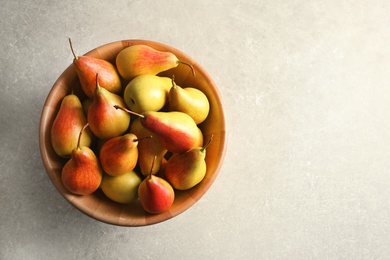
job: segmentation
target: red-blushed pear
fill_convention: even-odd
[[[112,176],[104,173],[102,181],[100,187],[104,194],[110,199],[114,201],[119,203],[126,204],[133,202],[137,198],[138,194],[138,187],[142,180],[140,176],[134,171],[131,171],[124,174],[117,176]]]
[[[148,111],[141,114],[133,112],[120,105],[113,106],[118,110],[119,109],[134,115],[140,117],[140,121],[143,127],[156,134],[164,148],[173,153],[182,153],[195,147],[199,141],[199,128],[191,117],[185,113],[176,111],[164,112]]]
[[[101,183],[103,172],[97,157],[92,150],[88,147],[80,145],[80,141],[84,130],[89,125],[87,123],[80,132],[79,136],[79,140],[76,148],[71,152],[71,157],[62,168],[61,179],[64,186],[68,191],[74,194],[79,195],[87,195],[91,194],[98,189]]]
[[[142,142],[143,140],[138,139],[136,135],[132,133],[128,133],[126,134],[112,138],[106,141],[101,148],[99,154],[100,162],[104,171],[108,174],[112,176],[118,176],[126,173],[131,171],[135,168],[139,156],[138,147],[139,142]]]
[[[119,75],[115,66],[109,62],[105,60],[88,56],[77,56],[73,48],[71,39],[69,39],[70,48],[74,57],[73,62],[75,68],[78,75],[81,86],[83,91],[89,98],[93,98],[94,93],[96,86],[96,76],[97,72],[100,76],[99,81],[100,86],[104,88],[113,93],[119,93],[122,89],[121,80]]]
[[[147,45],[140,44],[138,45],[133,45],[125,48],[119,52],[116,58],[116,64],[119,74],[125,79],[129,80],[137,76],[141,75],[150,74],[155,75],[159,73],[176,67],[180,64],[184,64],[189,66],[194,76],[196,76],[192,65],[178,59],[173,53],[169,52],[165,52],[159,51]]]
[[[185,113],[191,116],[194,120],[196,124],[202,123],[207,117],[209,113],[210,105],[207,97],[201,90],[191,87],[187,87],[183,88],[175,84],[173,77],[172,81],[173,85],[170,89],[168,97],[169,103],[168,101],[170,111],[180,111]]]
[[[212,140],[212,136],[208,143],[203,147],[197,147],[183,153],[175,154],[171,156],[165,166],[164,172],[164,176],[169,183],[177,190],[186,190],[191,188],[200,183],[204,179],[207,169],[205,159],[206,153],[206,149]]]
[[[149,175],[141,182],[138,188],[138,196],[140,200],[142,206],[144,210],[150,213],[155,214],[161,213],[166,211],[170,208],[174,201],[175,195],[174,191],[171,185],[165,180],[150,173],[153,171],[151,170]],[[151,169],[153,169],[153,162]]]
[[[87,119],[91,130],[98,138],[103,139],[108,139],[119,136],[126,132],[130,124],[130,115],[124,111],[116,110],[112,107],[117,104],[125,105],[124,101],[122,97],[116,94],[112,93],[105,89],[101,87],[98,81],[98,74],[95,75],[96,79],[95,84],[96,84],[96,88],[94,96],[93,101],[88,110],[88,115]]]
[[[79,98],[73,94],[69,94],[63,98],[60,108],[57,114],[52,126],[50,135],[51,141],[53,148],[57,155],[65,158],[69,158],[74,148],[76,149],[80,131],[87,122],[86,116],[84,115],[82,105]],[[92,132],[88,129],[86,129],[85,133],[84,133],[80,142],[82,146],[90,146],[92,142],[93,138]]]
[[[145,139],[138,143],[138,154],[139,152],[138,161],[138,165],[143,176],[147,176],[150,172],[150,166],[155,159],[154,166],[152,170],[153,175],[159,171],[163,158],[167,151],[162,145],[159,139],[155,134],[143,127],[140,121],[140,118],[135,118],[132,123],[130,127],[130,132],[141,138],[149,136],[150,138]]]

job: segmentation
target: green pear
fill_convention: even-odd
[[[159,139],[155,134],[143,127],[140,121],[140,118],[136,118],[132,123],[130,127],[130,133],[133,133],[140,138],[150,136],[151,138],[145,139],[138,143],[138,152],[139,154],[138,159],[138,163],[141,173],[145,176],[149,175],[150,167],[154,159],[155,161],[154,166],[152,170],[152,175],[156,174],[159,170],[161,166],[162,161],[167,151],[162,145]]]
[[[119,73],[124,79],[129,80],[137,76],[146,74],[150,74],[155,75],[159,73],[176,67],[180,64],[184,64],[190,67],[194,76],[195,74],[192,65],[180,60],[171,52],[165,52],[159,51],[153,48],[142,44],[137,45],[133,45],[125,48],[119,52],[116,58],[116,65]]]
[[[114,137],[106,141],[102,146],[99,153],[100,162],[104,171],[108,174],[112,176],[117,176],[122,175],[133,170],[137,164],[138,156],[138,151],[137,147],[139,142],[137,136],[131,133],[129,133],[116,137]]]
[[[176,111],[164,112],[147,111],[141,114],[135,112],[127,109],[123,106],[115,105],[115,109],[119,109],[140,117],[140,121],[143,127],[156,134],[164,148],[173,153],[181,153],[193,148],[199,143],[199,129],[194,120],[190,116],[185,113]]]
[[[81,139],[84,129],[89,125],[87,124],[81,129],[78,141],[77,146],[71,153],[71,157],[62,168],[61,179],[64,186],[68,191],[74,194],[79,195],[88,195],[92,193],[98,189],[102,180],[103,172],[98,159],[94,153],[90,148],[85,146],[81,146]]]
[[[126,112],[113,109],[113,105],[120,104],[125,107],[125,103],[122,97],[116,94],[112,93],[105,89],[101,87],[96,79],[96,88],[94,96],[93,101],[88,110],[88,115],[87,119],[91,130],[98,138],[103,139],[108,139],[122,135],[128,128],[130,124],[130,115]],[[98,78],[98,75],[95,76]]]
[[[170,78],[166,77],[161,77],[147,74],[138,76],[129,82],[124,91],[124,100],[128,108],[135,112],[140,113],[147,111],[158,111],[163,108],[167,101],[169,91],[172,85]]]
[[[53,148],[57,155],[65,158],[69,158],[74,148],[76,148],[80,131],[87,122],[86,116],[84,115],[82,105],[78,97],[73,94],[69,94],[63,98],[58,112],[55,118],[52,126],[50,135],[51,141]],[[86,129],[85,133],[82,135],[81,144],[83,146],[90,146],[93,139],[93,135],[90,129]]]
[[[142,206],[144,210],[150,213],[154,214],[158,214],[166,211],[170,208],[174,201],[175,195],[174,191],[171,185],[165,180],[160,177],[153,175],[150,173],[140,184],[138,188],[138,196],[140,200]],[[153,170],[153,163],[152,168]]]
[[[120,77],[115,66],[109,62],[105,60],[92,57],[88,56],[77,56],[74,51],[72,44],[71,39],[69,39],[70,46],[72,53],[74,57],[73,64],[77,72],[82,89],[89,98],[93,98],[94,93],[96,86],[96,74],[99,73],[99,82],[100,86],[104,88],[113,93],[118,93],[122,90],[122,86]]]
[[[173,154],[169,159],[165,167],[164,171],[164,175],[166,179],[175,189],[180,190],[186,190],[191,188],[200,183],[204,179],[207,169],[205,159],[207,146],[209,145],[212,139],[203,147],[197,147],[183,153]]]
[[[207,118],[210,109],[210,105],[207,96],[203,92],[198,89],[190,87],[183,88],[175,84],[172,79],[173,85],[170,89],[169,94],[169,111],[180,111],[185,113],[191,116],[194,120],[197,125],[201,123]]]
[[[104,174],[100,187],[104,194],[110,199],[114,201],[119,203],[126,204],[133,202],[137,197],[138,191],[138,187],[142,180],[140,176],[134,171],[131,171],[118,176],[112,176],[108,174]]]

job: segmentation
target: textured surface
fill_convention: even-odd
[[[362,1],[305,1],[301,0],[281,1],[260,0],[252,1],[105,1],[21,1],[3,1],[0,11],[0,53],[1,120],[0,185],[0,259],[310,259],[389,259],[390,187],[390,46],[390,2],[384,0]],[[166,222],[142,228],[122,228],[98,222],[82,214],[67,203],[56,191],[44,170],[38,148],[38,128],[42,108],[49,90],[59,75],[72,61],[66,37],[71,37],[75,48],[81,53],[108,42],[139,38],[161,41],[184,51],[200,63],[210,74],[221,91],[227,111],[229,145],[224,164],[218,177],[206,195],[188,211]]]

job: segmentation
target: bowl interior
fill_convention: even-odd
[[[204,139],[208,140],[213,134],[213,140],[207,150],[206,156],[207,172],[203,181],[196,186],[186,191],[175,191],[175,200],[170,210],[160,214],[149,214],[143,210],[138,200],[131,204],[122,205],[109,199],[99,190],[89,196],[80,196],[69,193],[62,184],[61,177],[61,170],[66,161],[55,154],[50,141],[50,130],[64,96],[70,93],[72,87],[81,100],[85,97],[80,86],[75,69],[72,64],[63,72],[53,86],[47,98],[42,111],[40,126],[40,150],[45,168],[53,184],[64,197],[68,201],[80,211],[97,220],[114,225],[125,226],[141,226],[153,224],[169,219],[185,211],[200,199],[209,188],[215,179],[221,167],[225,154],[227,144],[225,114],[220,93],[207,72],[189,56],[174,48],[161,43],[144,40],[123,40],[104,45],[90,51],[86,55],[107,60],[115,64],[115,58],[119,51],[128,46],[138,44],[146,44],[158,50],[173,52],[178,58],[193,65],[196,73],[195,78],[187,66],[180,66],[160,74],[162,76],[175,76],[176,84],[183,87],[194,87],[204,91],[210,102],[210,113],[207,119],[199,126],[204,134]]]

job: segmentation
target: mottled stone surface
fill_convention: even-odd
[[[0,141],[0,259],[389,259],[390,202],[390,44],[390,2],[384,0],[358,1],[306,1],[302,0],[280,1],[261,0],[245,1],[124,1],[49,1],[45,0],[33,1],[2,1],[0,12],[0,102],[1,106]],[[123,228],[98,222],[82,214],[67,203],[56,191],[45,172],[40,156],[38,135],[40,115],[46,96],[57,77],[72,61],[67,38],[72,38],[75,49],[82,53],[106,43],[123,39],[149,39],[169,44],[187,53],[207,69],[220,89],[227,112],[229,142],[225,162],[217,179],[206,195],[189,210],[166,222],[142,228]]]

